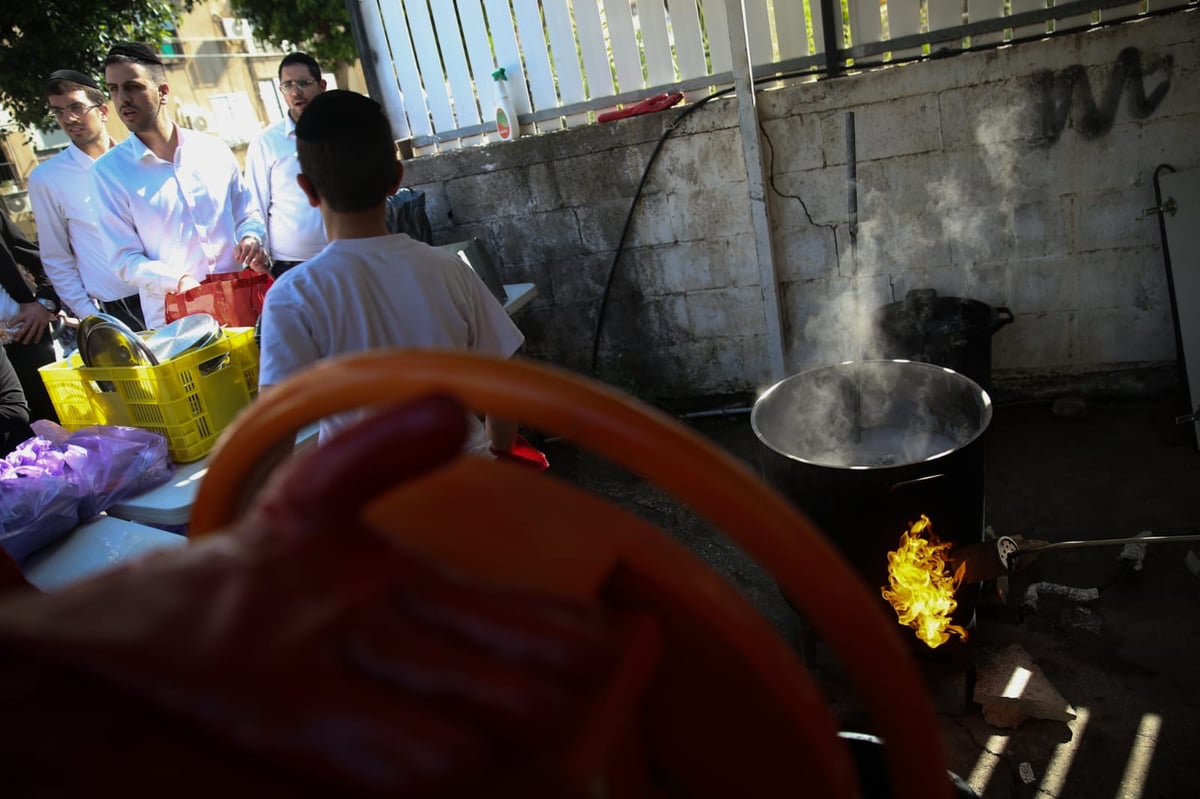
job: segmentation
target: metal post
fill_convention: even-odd
[[[344,0],[349,17],[351,33],[353,38],[363,66],[363,72],[369,95],[374,98],[380,98],[382,94],[378,76],[375,71],[378,58],[377,54],[371,47],[366,34],[360,0]]]
[[[779,284],[773,249],[770,220],[765,191],[766,172],[758,125],[756,98],[751,70],[751,63],[742,0],[725,0],[739,121],[747,179],[751,218],[754,231],[765,322],[769,366],[773,383],[786,376],[785,350]]]
[[[380,10],[375,0],[345,0],[350,22],[351,31],[363,66],[363,71],[369,95],[382,105],[391,123],[394,136],[401,141],[411,140],[412,136],[391,61],[384,24]]]
[[[822,15],[822,37],[824,45],[826,77],[835,77],[841,73],[841,63],[839,57],[841,43],[837,34],[839,27],[836,22],[841,19],[842,10],[841,3],[833,0],[820,0]]]

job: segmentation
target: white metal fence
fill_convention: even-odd
[[[985,47],[1195,5],[1193,0],[774,0],[350,0],[367,52],[372,92],[380,94],[399,137],[410,139],[416,152],[424,153],[482,143],[494,138],[492,71],[505,67],[524,134],[590,123],[597,113],[665,91],[703,92],[731,83],[731,53],[726,4],[741,3],[751,67],[756,78],[787,74],[833,75],[847,68]]]

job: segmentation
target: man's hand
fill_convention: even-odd
[[[14,335],[14,341],[21,344],[31,344],[39,342],[48,329],[49,324],[56,316],[39,303],[35,302],[20,303],[18,313],[10,318],[10,328],[21,328]]]
[[[190,274],[184,274],[179,280],[175,293],[180,294],[184,293],[194,288],[198,288],[201,284]]]
[[[103,689],[77,707],[36,710],[99,718],[116,684],[123,712],[152,708],[168,732],[193,726],[206,731],[212,750],[173,749],[170,764],[152,757],[152,769],[207,764],[197,779],[218,782],[207,769],[255,769],[263,786],[297,779],[334,787],[325,794],[406,797],[579,795],[558,787],[566,774],[549,766],[577,730],[620,652],[620,636],[601,602],[498,587],[446,568],[365,525],[361,513],[377,496],[459,458],[467,433],[466,408],[449,398],[432,396],[372,416],[277,470],[252,507],[225,531],[115,569],[63,592],[41,596],[14,589],[0,605],[0,695],[30,691],[28,674],[50,683],[44,695],[58,697],[52,674],[67,674],[70,686],[95,685],[86,675],[104,675]],[[129,775],[105,740],[95,747],[66,747],[77,774]],[[47,660],[60,670],[47,676]],[[5,724],[21,729],[10,713]],[[116,746],[129,745],[115,732]]]
[[[267,271],[269,264],[269,259],[259,240],[251,235],[242,239],[234,249],[234,260],[256,271]]]

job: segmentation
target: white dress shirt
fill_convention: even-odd
[[[242,177],[235,157],[229,147],[216,136],[177,127],[178,145],[172,162],[163,161],[133,134],[96,161],[91,173],[101,228],[109,239],[112,265],[120,278],[138,287],[148,330],[164,324],[166,294],[177,290],[180,279],[187,273],[199,282],[212,273],[240,271],[244,266],[234,260],[233,251],[239,241],[250,234],[263,242],[266,232],[256,204]]]
[[[122,299],[138,292],[136,287],[121,280],[111,266],[106,239],[99,229],[89,176],[95,160],[72,142],[68,147],[33,170],[27,182],[37,229],[39,249],[45,271],[66,308],[77,318],[88,316],[97,310],[93,300],[110,301]]]
[[[328,244],[320,209],[311,206],[296,180],[300,170],[296,149],[295,124],[289,114],[282,119],[268,126],[250,146],[246,155],[246,179],[267,222],[267,250],[274,260],[304,262],[319,252]]]

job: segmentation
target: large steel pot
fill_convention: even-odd
[[[876,335],[874,357],[915,360],[949,367],[975,381],[986,390],[991,384],[992,337],[995,332],[1014,321],[1013,312],[1008,307],[994,307],[978,300],[954,297],[940,297],[934,289],[915,289],[908,292],[904,299],[879,308],[873,317]]]
[[[984,450],[982,438],[993,416],[990,398],[976,382],[947,368],[912,361],[882,360],[843,363],[815,368],[784,379],[767,390],[754,404],[750,422],[759,442],[764,477],[819,524],[871,585],[884,586],[887,576],[887,553],[895,549],[901,534],[924,513],[932,520],[934,532],[944,541],[967,543],[982,541],[984,522]],[[976,599],[961,589],[956,623],[970,623]]]

